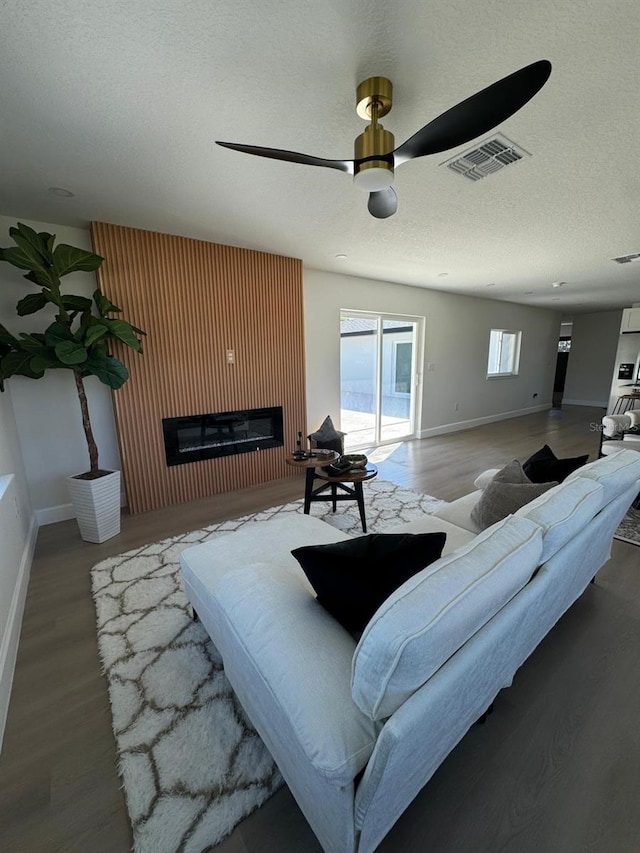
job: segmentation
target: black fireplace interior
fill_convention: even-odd
[[[238,454],[276,447],[283,445],[283,422],[282,407],[273,407],[248,410],[172,418],[166,418],[162,420],[167,465],[170,466],[212,458]]]

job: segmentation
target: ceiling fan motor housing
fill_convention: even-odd
[[[356,138],[354,154],[354,182],[358,187],[370,192],[386,188],[393,183],[394,170],[392,153],[394,149],[394,135],[379,125],[370,125]],[[362,158],[372,158],[361,162]]]
[[[389,112],[392,106],[392,83],[385,77],[373,77],[365,80],[357,86],[356,99],[356,111],[360,117],[371,122],[362,134],[356,138],[354,149],[354,184],[369,193],[387,188],[393,183],[394,169],[392,152],[395,146],[394,135],[378,124],[378,120]]]

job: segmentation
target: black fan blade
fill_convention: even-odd
[[[216,141],[216,144],[234,150],[267,158],[315,166],[331,168],[336,169],[349,174],[353,174],[353,160],[331,160],[286,150]]]
[[[551,63],[546,60],[541,60],[523,68],[500,80],[453,107],[429,123],[398,147],[394,153],[394,162],[396,166],[411,159],[448,150],[484,134],[511,116],[529,101],[543,87],[551,72]]]
[[[392,186],[387,189],[370,193],[368,203],[368,210],[373,217],[382,219],[387,218],[396,213],[397,209],[397,194]]]

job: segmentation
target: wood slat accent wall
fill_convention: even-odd
[[[98,272],[99,288],[124,311],[123,318],[146,331],[143,356],[121,346],[116,354],[130,369],[131,380],[113,394],[125,485],[130,511],[135,513],[256,484],[296,473],[284,460],[294,446],[298,429],[306,433],[305,410],[302,264],[300,260],[181,237],[95,222],[91,229],[94,251],[106,258]],[[283,406],[284,447],[166,467],[162,428],[162,418],[265,407]],[[235,364],[227,364],[227,349],[235,350]]]

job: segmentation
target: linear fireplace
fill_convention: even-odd
[[[171,418],[166,418],[162,420],[167,465],[172,466],[212,458],[250,452],[283,445],[283,420],[282,407],[266,408]]]

